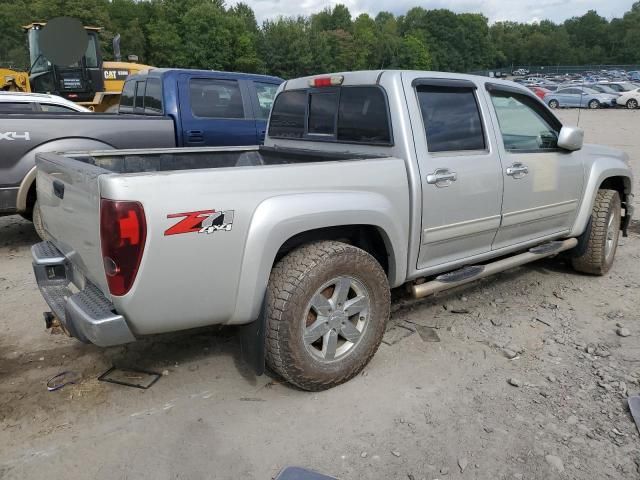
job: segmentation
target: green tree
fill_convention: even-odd
[[[268,69],[269,73],[286,78],[307,75],[313,72],[312,65],[313,58],[309,41],[308,28],[308,21],[302,17],[296,18],[282,18],[272,21],[264,21],[262,29],[261,55]]]
[[[397,58],[397,68],[419,70],[430,70],[432,67],[432,60],[428,49],[420,39],[412,35],[408,35],[403,38]]]

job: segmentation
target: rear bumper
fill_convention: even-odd
[[[106,347],[136,341],[135,337],[129,328],[124,317],[116,312],[112,304],[97,287],[87,281],[83,290],[74,293],[70,287],[73,271],[72,266],[60,251],[50,242],[45,241],[32,246],[33,267],[37,283],[43,297],[53,312],[71,335],[84,342]]]

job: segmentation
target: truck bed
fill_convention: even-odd
[[[377,156],[348,153],[338,153],[322,152],[302,149],[251,146],[247,147],[226,147],[158,149],[105,151],[87,152],[68,152],[66,156],[111,172],[123,174],[149,172],[162,172],[201,169],[222,168],[323,162],[328,161],[361,160],[381,157]]]
[[[408,204],[407,175],[403,160],[395,157],[286,148],[250,146],[171,149],[56,153],[44,153],[37,156],[37,186],[43,221],[51,241],[72,266],[70,270],[74,285],[80,290],[100,291],[120,315],[131,320],[129,327],[135,336],[165,332],[221,323],[241,324],[254,320],[262,300],[262,293],[256,289],[256,280],[268,275],[279,249],[288,239],[322,221],[332,225],[377,224],[392,235],[391,241],[397,244],[408,229]],[[143,207],[146,226],[145,246],[135,281],[128,293],[118,296],[110,293],[101,250],[101,204],[102,200],[136,203]],[[220,228],[206,228],[205,218],[220,211]],[[173,302],[158,302],[159,298],[174,297]]]

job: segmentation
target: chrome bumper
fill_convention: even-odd
[[[52,242],[45,241],[32,246],[33,267],[37,283],[42,295],[52,311],[70,334],[85,343],[92,343],[99,346],[110,346],[131,342],[136,340],[128,326],[124,317],[116,313],[114,307],[98,288],[88,282],[83,290],[75,293],[69,288],[73,274],[71,264]]]

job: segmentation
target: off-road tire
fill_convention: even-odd
[[[634,99],[629,99],[626,103],[626,107],[629,109],[634,109],[638,108],[639,102],[638,104],[638,100]]]
[[[596,275],[605,275],[610,269],[614,260],[619,237],[621,216],[621,201],[618,191],[601,189],[597,193],[592,212],[590,225],[586,246],[582,255],[571,259],[573,268],[580,272]],[[607,231],[610,219],[613,214],[615,230],[611,252],[606,256]]]
[[[559,108],[559,102],[556,100],[551,100],[548,102],[548,106],[552,109],[554,109]]]
[[[47,240],[47,236],[46,231],[43,224],[41,213],[38,200],[36,201],[33,207],[32,218],[35,230],[39,237],[43,240]]]
[[[390,291],[386,274],[378,262],[367,252],[348,244],[335,241],[318,241],[302,246],[283,257],[274,267],[270,276],[267,292],[266,317],[266,361],[268,367],[287,381],[303,390],[316,391],[328,389],[350,380],[364,368],[376,352],[381,342],[390,311]],[[306,349],[303,338],[304,320],[307,315],[307,307],[312,297],[323,284],[339,275],[348,275],[356,279],[366,287],[369,299],[369,320],[360,340],[347,355],[330,362],[324,362],[317,359]]]
[[[588,107],[591,109],[599,109],[601,106],[599,101],[594,99],[595,100],[591,100],[588,104]]]

